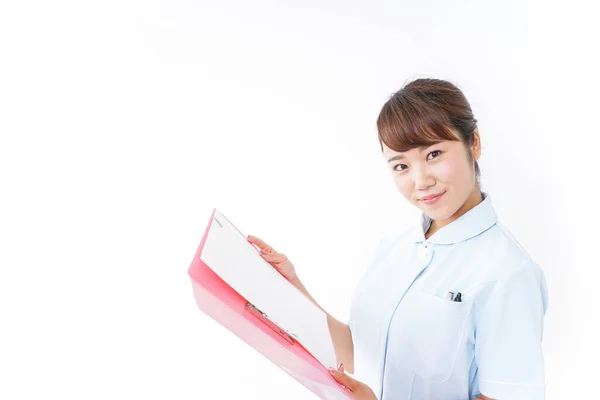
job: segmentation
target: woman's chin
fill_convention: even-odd
[[[452,215],[450,214],[449,216],[449,214],[445,208],[435,209],[431,209],[423,206],[422,210],[427,216],[433,220],[438,221],[442,221],[447,219]]]

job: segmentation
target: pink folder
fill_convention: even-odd
[[[263,314],[233,289],[201,260],[202,251],[216,211],[214,209],[200,244],[188,271],[191,278],[194,296],[199,309],[218,322],[274,363],[322,399],[329,400],[343,400],[352,399],[351,394],[332,378],[328,370],[295,339],[274,324]]]

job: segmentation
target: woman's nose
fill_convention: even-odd
[[[416,190],[422,190],[426,189],[434,184],[435,182],[428,168],[424,167],[418,167],[413,169],[413,177]]]

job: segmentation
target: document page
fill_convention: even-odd
[[[335,353],[327,322],[326,314],[317,307],[305,296],[289,282],[272,266],[261,257],[258,251],[234,225],[216,209],[200,259],[243,297],[268,316],[269,319],[285,330],[303,346],[325,367],[336,367]]]

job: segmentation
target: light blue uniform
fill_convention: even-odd
[[[355,378],[369,385],[381,400],[465,400],[477,397],[481,393],[491,398],[503,400],[536,400],[545,398],[545,378],[542,346],[543,320],[548,304],[546,281],[542,271],[504,226],[498,222],[489,194],[481,192],[485,200],[459,218],[436,232],[426,241],[424,235],[432,221],[422,212],[420,223],[405,232],[384,237],[375,251],[372,262],[353,295],[349,324],[354,341],[355,361]],[[463,302],[450,301],[448,292],[461,293]]]

